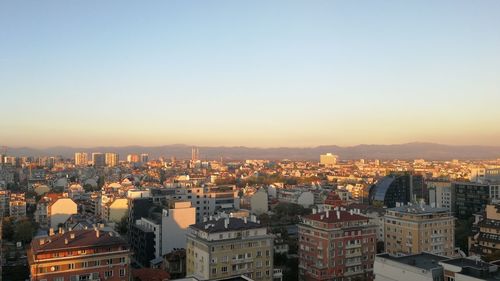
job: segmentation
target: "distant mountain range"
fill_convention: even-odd
[[[427,160],[476,159],[495,159],[500,158],[500,146],[456,145],[449,145],[414,142],[414,143],[383,145],[360,145],[343,147],[334,145],[329,145],[303,148],[289,147],[268,148],[238,147],[213,147],[199,146],[200,158],[210,160],[223,158],[225,161],[251,159],[258,159],[279,160],[283,159],[298,160],[319,160],[319,154],[332,153],[339,155],[340,159],[398,159],[405,160],[422,158]],[[53,156],[58,155],[68,158],[74,158],[74,152],[114,152],[119,154],[121,159],[125,159],[127,154],[139,153],[147,153],[152,158],[157,158],[161,156],[168,157],[174,156],[178,159],[191,159],[191,146],[175,144],[177,145],[151,146],[96,147],[88,148],[66,147],[61,146],[42,149],[37,149],[25,147],[13,148],[8,148],[8,155],[19,156]]]

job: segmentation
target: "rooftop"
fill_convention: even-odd
[[[450,212],[448,208],[440,208],[434,207],[427,205],[420,205],[414,204],[412,205],[406,205],[388,209],[389,211],[393,211],[402,213],[417,214],[422,215],[427,214],[444,213],[448,213]]]
[[[126,245],[125,241],[115,234],[111,232],[106,232],[99,229],[99,237],[97,237],[97,231],[92,229],[93,230],[83,230],[71,231],[60,234],[59,233],[48,237],[34,238],[31,244],[31,248],[34,254],[45,252],[81,248],[88,248],[104,246],[119,245]]]
[[[303,218],[307,219],[312,220],[331,223],[342,222],[362,220],[367,220],[368,218],[363,215],[341,210],[336,211],[334,210],[330,210],[332,211],[321,212],[314,214],[304,216]]]
[[[422,269],[428,270],[440,267],[439,262],[445,260],[450,259],[447,257],[441,256],[428,253],[422,253],[413,255],[403,256],[395,256],[385,253],[384,254],[380,254],[375,257],[377,257],[386,259],[401,263]]]
[[[260,228],[264,227],[259,223],[250,221],[252,220],[247,220],[236,218],[221,218],[209,220],[205,222],[201,222],[190,226],[192,228],[204,231],[204,232],[213,233],[230,231],[252,229],[256,228]],[[227,222],[227,227],[225,226]]]

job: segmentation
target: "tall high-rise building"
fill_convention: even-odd
[[[385,251],[391,254],[416,254],[424,252],[445,256],[452,256],[454,253],[454,223],[455,219],[448,208],[436,208],[426,205],[406,205],[388,209],[384,217]]]
[[[116,153],[106,153],[105,156],[105,162],[106,166],[110,167],[114,167],[114,166],[118,165],[119,159],[119,155]]]
[[[373,267],[376,250],[376,239],[377,225],[370,223],[370,219],[360,214],[359,210],[346,211],[338,209],[315,213],[302,217],[302,221],[299,225],[299,280],[309,281],[324,280],[373,280]]]
[[[127,162],[132,163],[139,163],[140,161],[140,156],[137,154],[131,154],[127,155]]]
[[[337,164],[338,156],[331,153],[326,153],[328,154],[320,155],[320,164],[323,165],[328,166],[332,166]]]
[[[198,161],[199,159],[199,148],[195,147],[193,147],[192,150],[192,154],[191,161],[194,162]]]
[[[84,166],[88,165],[88,154],[85,152],[76,152],[75,155],[75,165],[78,166]]]
[[[190,226],[188,230],[187,239],[186,261],[187,269],[187,276],[198,278],[200,280],[217,280],[223,278],[237,277],[243,275],[255,280],[262,280],[269,281],[273,280],[273,236],[268,234],[267,227],[258,223],[253,216],[251,220],[235,218],[217,218],[198,223]]]
[[[144,153],[140,155],[141,161],[141,163],[148,163],[149,159],[149,155]]]
[[[105,159],[105,154],[96,152],[97,153],[92,153],[92,160],[93,166],[97,168],[101,168],[105,167],[106,164]]]

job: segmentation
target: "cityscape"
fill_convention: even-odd
[[[500,16],[500,1],[430,0],[413,1],[277,0],[270,1],[194,0],[72,0],[0,0],[0,257],[0,281],[476,281],[500,280]]]

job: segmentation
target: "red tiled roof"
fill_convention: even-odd
[[[136,278],[142,281],[161,281],[170,280],[170,274],[167,272],[160,269],[145,268],[142,268],[138,269],[132,269],[132,275],[134,279]]]
[[[31,248],[34,254],[42,252],[47,252],[68,249],[79,249],[103,246],[122,245],[126,245],[126,242],[115,234],[110,235],[110,232],[99,230],[99,237],[97,237],[95,229],[90,230],[79,230],[66,232],[63,234],[57,234],[47,237],[32,239]],[[43,245],[40,245],[40,240],[44,239]],[[74,239],[71,238],[71,234],[74,234]],[[68,242],[66,245],[66,238]]]
[[[338,219],[337,216],[337,211],[333,210],[332,211],[328,211],[328,218],[326,212],[322,212],[315,214],[307,215],[303,217],[306,219],[315,220],[317,221],[331,223],[342,222],[351,221],[362,220],[366,220],[369,218],[359,214],[351,214],[350,212],[344,211],[338,211],[340,215]]]

